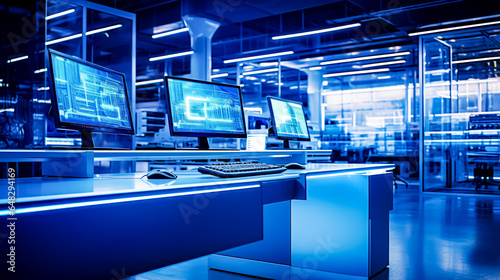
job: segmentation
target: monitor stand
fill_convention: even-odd
[[[88,150],[94,149],[94,144],[92,136],[92,132],[88,130],[81,130],[81,148],[84,149],[90,149]]]
[[[290,144],[289,140],[284,140],[283,147],[283,149],[290,149]]]
[[[274,137],[276,136],[275,133],[273,126],[270,126],[268,129],[268,136],[270,137]],[[290,149],[290,144],[289,140],[284,140],[283,147],[283,149]]]
[[[210,149],[209,146],[208,138],[206,137],[198,137],[198,142],[199,146],[198,144],[200,150],[208,150]]]

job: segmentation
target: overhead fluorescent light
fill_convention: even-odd
[[[278,66],[278,62],[261,62],[263,63],[259,63],[259,66],[263,67]]]
[[[219,72],[221,70],[219,69],[213,69],[212,72]]]
[[[415,32],[407,34],[410,36],[414,36],[430,34],[444,32],[457,30],[473,28],[487,26],[493,25],[500,24],[500,21],[496,21],[492,22],[481,23],[466,25],[451,27],[436,29],[424,31]]]
[[[156,34],[153,34],[152,37],[154,39],[171,35],[184,32],[189,31],[189,28],[187,27],[182,28],[168,31]]]
[[[365,68],[381,66],[397,64],[405,63],[407,61],[405,60],[397,60],[393,61],[389,61],[377,63],[367,64],[362,65],[361,68]]]
[[[0,109],[0,113],[9,112],[15,112],[15,108],[9,108],[5,109]]]
[[[269,54],[253,56],[227,60],[224,61],[225,64],[230,63],[242,61],[254,60],[263,58],[280,56],[289,55],[295,53],[292,51],[284,51],[286,52],[281,52]]]
[[[80,33],[78,34],[77,34],[61,38],[45,42],[45,45],[50,45],[61,42],[71,40],[73,39],[82,37],[82,34]]]
[[[380,80],[386,79],[390,79],[392,77],[389,75],[385,76],[380,76],[376,78]]]
[[[355,24],[351,24],[339,26],[323,29],[322,29],[311,31],[297,33],[285,35],[276,36],[272,37],[272,40],[276,40],[292,38],[305,36],[312,35],[329,32],[340,30],[357,27],[361,26],[361,24],[359,23],[353,23]]]
[[[322,60],[325,58],[323,57],[313,57],[309,58],[301,59],[304,61],[309,61]]]
[[[312,71],[316,70],[320,70],[323,68],[320,66],[313,66],[315,67],[310,67],[309,70],[314,70]]]
[[[222,74],[211,75],[211,78],[216,78],[225,77],[229,75],[228,73],[220,73]]]
[[[382,72],[387,72],[391,70],[388,68],[381,68],[379,69],[366,70],[358,71],[350,71],[346,72],[332,73],[323,75],[324,78],[335,77],[340,76],[355,75],[366,74]]]
[[[55,18],[65,15],[75,12],[75,9],[71,9],[69,10],[68,10],[58,13],[51,15],[46,17],[45,20],[49,20]]]
[[[352,89],[346,90],[328,91],[324,91],[323,90],[322,95],[332,95],[344,93],[344,94],[355,93],[361,93],[374,92],[385,91],[402,90],[406,89],[405,85],[396,85],[394,86],[390,86],[374,87],[370,88]]]
[[[47,87],[40,87],[36,90],[39,91],[47,91],[51,88]]]
[[[10,63],[19,61],[24,60],[29,58],[29,56],[27,55],[18,57],[8,60],[7,59],[7,63]]]
[[[491,57],[477,58],[473,59],[457,60],[451,62],[454,64],[468,63],[473,62],[487,61],[494,60],[500,60],[500,56],[495,56],[497,57]]]
[[[102,28],[89,31],[86,32],[86,36],[91,35],[102,32],[108,31],[114,29],[121,28],[122,26],[122,24],[117,24],[115,25],[114,25]]]
[[[183,52],[172,54],[166,55],[155,57],[150,58],[149,61],[154,61],[166,59],[177,57],[183,56],[190,55],[194,53],[194,51],[185,51],[187,52]]]
[[[264,73],[275,72],[279,71],[279,68],[269,68],[271,69],[266,69],[254,71],[244,72],[242,73],[244,76],[249,75],[259,74]]]
[[[350,62],[368,60],[384,58],[392,57],[409,55],[410,53],[409,51],[405,51],[403,52],[392,53],[386,54],[376,55],[366,56],[351,58],[343,59],[328,61],[320,62],[321,65],[326,65],[343,63]]]
[[[39,69],[34,71],[34,74],[42,73],[47,71],[47,68],[42,68],[44,69]]]
[[[150,84],[159,83],[165,81],[162,79],[153,79],[155,80],[151,80],[136,82],[135,85],[137,86]]]
[[[435,70],[430,70],[425,72],[425,74],[437,75],[446,74],[444,73],[449,73],[450,71],[450,69],[439,69]]]

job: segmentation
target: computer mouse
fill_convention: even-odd
[[[288,169],[305,169],[307,168],[303,165],[298,163],[288,163],[290,164],[286,164],[284,167]]]
[[[146,175],[148,179],[175,179],[178,177],[175,174],[167,170],[152,170]]]

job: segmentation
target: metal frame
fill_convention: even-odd
[[[133,125],[136,126],[136,118],[134,117],[136,109],[136,87],[135,83],[136,79],[136,14],[124,11],[83,0],[59,0],[59,2],[64,2],[74,4],[81,6],[83,10],[82,15],[82,59],[86,60],[86,35],[85,35],[87,27],[87,9],[90,9],[109,14],[126,19],[131,20],[132,34],[131,63],[131,68],[130,87],[128,87],[130,91],[129,98]],[[132,139],[132,144],[135,148],[135,135]],[[45,36],[47,36],[47,25],[45,28]],[[45,13],[47,13],[47,1],[46,6]],[[47,47],[44,48],[47,52]]]
[[[450,48],[450,56],[449,54],[450,64],[450,86],[449,84],[450,98],[452,94],[453,84],[453,50],[452,46],[435,37],[445,34],[449,35],[452,34],[459,34],[463,32],[469,32],[480,31],[484,28],[469,28],[465,30],[466,31],[461,30],[431,34],[422,36],[419,36],[418,40],[419,56],[418,62],[419,70],[420,92],[420,108],[419,153],[419,172],[419,179],[421,186],[420,192],[424,192],[424,150],[425,146],[424,144],[425,130],[424,128],[426,112],[425,111],[425,95],[424,97],[425,80],[424,76],[425,70],[424,66],[425,64],[424,56],[425,52],[425,39],[432,38],[437,41]],[[450,112],[453,112],[453,102],[450,102]],[[450,159],[450,163],[454,161]],[[487,28],[494,28],[491,26]]]

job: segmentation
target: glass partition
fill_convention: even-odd
[[[75,56],[108,68],[124,73],[126,77],[127,87],[132,114],[135,115],[135,45],[135,15],[130,13],[89,2],[73,3],[57,0],[48,0],[46,4],[46,21],[45,30],[46,34],[45,49],[39,53],[44,57],[46,50],[50,48],[71,55]],[[52,146],[80,146],[79,132],[61,132],[56,130],[49,114],[47,124],[47,131],[45,137],[45,145]],[[101,134],[95,132],[94,139],[97,147],[105,146],[109,143],[117,144],[121,148],[133,148],[133,139],[129,136]],[[44,76],[43,85],[39,85],[44,96],[39,96],[39,99],[50,101],[49,86],[47,81],[48,71],[43,71]],[[44,68],[48,70],[48,64],[46,60]]]
[[[422,191],[482,194],[500,194],[500,184],[498,180],[500,172],[499,164],[500,152],[500,106],[500,84],[496,71],[499,60],[495,53],[499,50],[496,41],[495,27],[488,29],[470,30],[424,37],[419,39],[420,55],[420,68],[423,86],[421,93],[423,97],[422,107],[423,113],[422,123],[421,162],[420,161]]]

